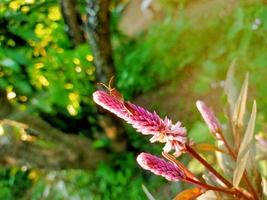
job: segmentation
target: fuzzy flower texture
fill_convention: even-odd
[[[99,90],[93,93],[93,98],[96,103],[105,109],[113,113],[124,120],[130,124],[139,132],[145,135],[153,135],[149,142],[155,142],[166,143],[163,149],[163,151],[167,153],[174,150],[174,156],[179,156],[184,151],[187,140],[186,135],[186,129],[181,126],[181,122],[178,121],[176,124],[173,124],[171,120],[166,117],[162,120],[159,116],[155,111],[151,112],[141,107],[124,100],[120,97],[109,92]]]
[[[143,168],[152,172],[157,175],[163,176],[165,178],[170,181],[177,181],[186,179],[186,175],[183,171],[183,169],[176,165],[168,161],[166,161],[162,159],[148,153],[142,153],[138,155],[137,160],[138,164]]]

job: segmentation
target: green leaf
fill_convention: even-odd
[[[246,167],[250,152],[252,149],[252,143],[255,126],[256,112],[256,101],[254,101],[252,111],[245,134],[239,149],[237,158],[236,167],[234,171],[233,181],[233,185],[236,187],[238,187]]]
[[[240,8],[238,8],[235,14],[235,20],[233,24],[232,25],[232,26],[228,32],[227,37],[226,35],[227,39],[231,40],[235,38],[242,30],[244,26],[244,11]]]
[[[142,185],[142,188],[146,195],[148,199],[149,200],[155,200],[155,198],[153,196],[148,190],[145,185]]]

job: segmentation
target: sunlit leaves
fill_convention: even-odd
[[[240,93],[235,105],[233,114],[232,118],[233,128],[233,133],[235,140],[235,144],[238,149],[241,141],[241,138],[243,134],[242,132],[244,121],[245,114],[246,110],[246,106],[248,89],[248,85],[249,75],[247,74]]]
[[[232,119],[234,124],[238,127],[242,127],[243,125],[244,117],[246,109],[247,96],[248,90],[248,81],[249,75],[247,74],[241,90],[240,94],[236,103],[233,115],[233,119]]]
[[[243,174],[246,168],[247,163],[250,153],[252,150],[252,143],[254,132],[256,116],[256,102],[254,101],[251,115],[247,127],[244,137],[241,143],[237,158],[236,167],[234,173],[233,181],[233,185],[236,187],[238,186],[241,180]]]
[[[56,21],[61,19],[61,13],[58,5],[56,5],[51,7],[50,7],[48,11],[48,18],[52,21]]]

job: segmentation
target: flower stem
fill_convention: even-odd
[[[218,187],[210,185],[207,184],[193,179],[187,178],[186,177],[186,181],[199,186],[202,188],[205,188],[207,190],[212,190],[225,193],[233,195],[234,192],[230,189],[228,188]]]
[[[187,177],[186,180],[186,181],[196,185],[200,187],[205,189],[206,190],[211,190],[224,193],[233,196],[238,198],[236,199],[244,199],[251,200],[252,198],[252,196],[246,194],[237,189],[233,188],[229,189],[229,188],[220,187],[207,184]]]
[[[220,180],[229,188],[231,188],[234,186],[231,183],[222,176],[205,160],[192,148],[187,144],[185,146],[187,151],[191,156],[195,158],[204,166]]]

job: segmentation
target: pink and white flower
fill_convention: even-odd
[[[142,153],[137,156],[137,161],[140,166],[146,170],[148,170],[157,175],[163,176],[165,178],[170,181],[176,181],[183,180],[186,178],[186,174],[184,173],[183,169],[176,165],[170,162],[148,153]]]
[[[209,128],[210,132],[218,139],[221,140],[221,135],[222,129],[220,124],[218,120],[215,116],[212,110],[202,101],[198,100],[196,103],[196,105],[199,111],[202,116],[202,117]]]
[[[131,103],[127,101],[126,102],[115,96],[103,91],[99,90],[93,93],[93,98],[96,103],[107,110],[108,110],[124,120],[130,124],[139,132],[145,135],[153,135],[149,142],[155,142],[166,143],[164,150],[165,152],[169,152],[174,149],[176,156],[180,155],[184,149],[184,145],[187,141],[186,134],[186,129],[181,126],[181,122],[178,122],[174,125],[171,120],[166,117],[163,121],[156,112],[151,112],[141,107]]]

